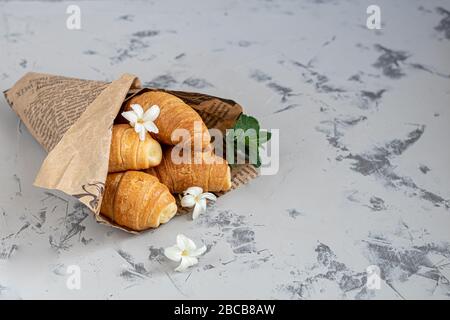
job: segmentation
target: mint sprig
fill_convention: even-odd
[[[256,159],[256,163],[252,164],[258,169],[261,165],[261,161],[259,151],[260,147],[271,139],[271,133],[267,131],[261,131],[259,123],[257,119],[251,116],[241,114],[233,128],[235,131],[241,129],[244,133],[252,129],[257,133],[252,135],[236,136],[236,134],[233,138],[236,143],[235,145],[240,151],[244,150],[247,159]],[[256,144],[256,149],[250,146],[255,146]]]

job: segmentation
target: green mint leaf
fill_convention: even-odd
[[[256,164],[252,164],[257,168],[259,168],[261,165],[261,160],[259,154],[257,156],[257,160]]]
[[[265,143],[271,139],[271,133],[267,131],[260,131],[260,126],[258,120],[254,117],[243,114],[241,114],[233,128],[235,131],[240,129],[246,132],[252,128],[256,134],[251,135],[249,134],[245,135],[245,138],[242,136],[243,132],[235,132],[236,136],[234,137],[237,142],[237,148],[240,150],[245,150],[246,157],[250,160],[255,167],[258,168],[261,166],[261,159],[259,153],[259,149],[261,145]],[[256,148],[250,148],[250,146],[256,146]]]
[[[249,129],[253,129],[257,132],[259,132],[260,128],[259,124],[256,118],[252,117],[253,116],[248,116],[244,114],[241,114],[234,127],[234,129],[242,129],[245,131]]]
[[[260,131],[259,134],[258,144],[260,145],[265,143],[269,141],[271,138],[271,132],[267,131]]]

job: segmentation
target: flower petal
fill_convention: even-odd
[[[144,112],[142,106],[138,104],[132,104],[131,107],[136,114],[139,119],[143,119],[142,118],[144,114]]]
[[[159,131],[156,125],[151,121],[147,121],[143,124],[145,128],[145,129],[150,132],[159,133]]]
[[[205,192],[207,193],[202,193],[199,198],[202,199],[207,199],[212,201],[216,201],[217,199],[217,198],[213,193]]]
[[[204,190],[200,187],[192,186],[194,187],[189,187],[185,192],[184,190],[184,194],[189,194],[194,196],[195,197],[196,197],[202,193],[203,191]]]
[[[142,131],[145,131],[145,127],[140,123],[135,123],[134,128],[136,133],[138,133]]]
[[[194,257],[184,256],[182,256],[181,262],[179,266],[174,270],[180,272],[184,271],[188,268],[198,263],[198,259]]]
[[[190,208],[194,206],[196,204],[195,197],[189,194],[188,194],[184,196],[183,197],[181,200],[181,205],[182,207],[186,207]]]
[[[196,246],[194,242],[190,239],[182,234],[179,234],[177,237],[177,243],[178,247],[182,250],[186,250],[189,252],[196,249]]]
[[[138,118],[135,112],[133,111],[129,111],[125,112],[122,112],[122,116],[133,125],[137,122]]]
[[[153,105],[144,113],[143,118],[144,121],[152,121],[156,120],[160,113],[160,107],[157,105]]]
[[[194,220],[202,213],[206,211],[206,201],[205,199],[201,199],[201,200],[197,202],[194,208],[192,218]]]
[[[205,245],[202,246],[202,247],[192,251],[191,253],[190,251],[190,256],[192,257],[196,257],[202,255],[206,250],[207,249]]]
[[[164,255],[169,259],[177,262],[181,260],[181,258],[182,250],[175,245],[176,246],[169,247],[164,250]]]
[[[145,130],[141,130],[139,133],[139,137],[141,141],[145,141],[146,136],[146,132]]]
[[[198,202],[200,205],[202,209],[202,211],[206,211],[207,207],[207,204],[206,199],[200,199]]]

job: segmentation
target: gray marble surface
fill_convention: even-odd
[[[0,298],[47,298],[72,299],[164,298],[349,299],[450,299],[450,148],[450,3],[446,1],[376,1],[381,8],[382,30],[366,29],[366,8],[373,1],[180,1],[172,1],[74,1],[81,9],[81,30],[66,29],[66,8],[72,2],[46,1],[38,2],[0,1],[0,89],[6,90],[28,70],[92,79],[113,80],[124,72],[135,73],[146,85],[206,93],[231,98],[241,103],[247,112],[259,118],[264,128],[280,128],[280,169],[277,175],[260,177],[244,187],[221,198],[207,213],[194,222],[187,216],[180,216],[161,228],[135,236],[96,223],[92,215],[64,196],[50,194],[31,185],[46,154],[2,98],[0,102]],[[199,264],[185,273],[174,273],[175,265],[161,254],[162,248],[172,245],[180,232],[209,247]],[[69,290],[66,285],[69,265],[81,267],[81,290]],[[372,265],[381,268],[380,289],[366,288],[366,269]]]

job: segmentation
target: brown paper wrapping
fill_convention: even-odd
[[[37,141],[49,152],[41,167],[33,185],[44,188],[58,190],[77,198],[95,213],[96,220],[130,232],[132,231],[116,225],[102,216],[99,212],[107,173],[112,126],[125,100],[144,91],[156,89],[150,88],[141,88],[139,79],[135,75],[125,74],[111,83],[36,73],[27,73],[10,89],[5,92],[5,96],[11,107],[17,114]],[[157,89],[176,95],[200,114],[208,128],[216,128],[224,132],[227,128],[232,128],[242,111],[242,107],[234,101],[198,93]],[[258,172],[252,165],[246,164],[232,167],[232,190],[256,177]],[[186,212],[180,209],[180,213]]]

